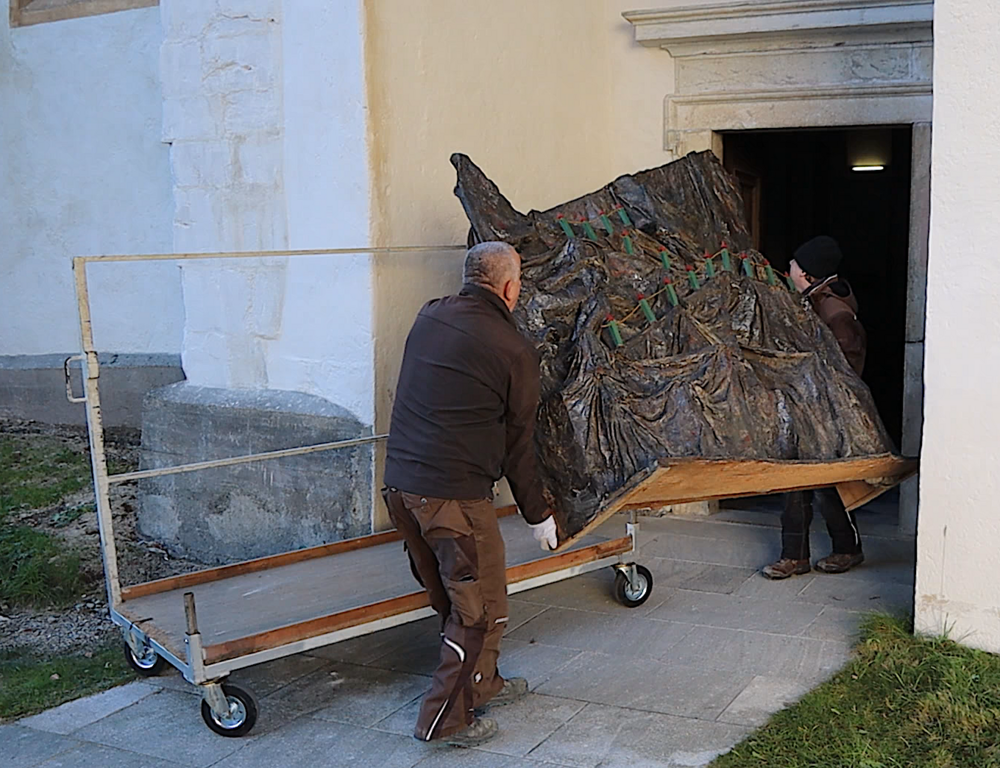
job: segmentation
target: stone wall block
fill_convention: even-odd
[[[257,135],[280,126],[282,115],[280,94],[267,91],[241,91],[226,95],[223,120],[223,128],[226,133],[247,136]]]
[[[203,140],[208,141],[220,138],[223,113],[223,103],[217,99],[211,99],[203,94],[183,97],[163,99],[163,112],[162,140],[166,142]]]
[[[232,37],[214,38],[206,42],[202,56],[202,85],[207,93],[226,94],[249,90],[274,91],[278,78],[276,63],[280,61],[280,36],[264,29],[258,32]]]
[[[205,34],[212,23],[217,19],[219,12],[217,0],[160,0],[161,21],[166,41],[177,41],[201,37]]]
[[[196,93],[199,89],[202,75],[201,42],[194,38],[186,40],[162,43],[160,50],[160,75],[163,98],[177,98]]]
[[[371,447],[361,447],[150,479],[140,485],[139,532],[162,543],[171,553],[211,564],[233,562],[371,533]],[[166,387],[148,394],[144,405],[142,465],[144,469],[225,457],[371,435],[371,429],[341,408],[320,398],[296,393],[263,390],[238,392],[184,384]]]

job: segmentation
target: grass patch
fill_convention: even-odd
[[[90,462],[88,453],[74,451],[66,447],[57,439],[40,436],[29,438],[10,436],[0,436],[0,520],[11,511],[23,509],[40,509],[57,503],[65,497],[81,490],[91,483]]]
[[[80,594],[83,584],[78,555],[68,551],[52,536],[23,525],[13,526],[0,522],[0,601],[20,605],[46,606],[51,605],[64,605],[72,601]]]
[[[105,690],[133,679],[136,674],[127,666],[120,646],[110,646],[95,652],[90,659],[83,656],[70,656],[51,659],[40,658],[21,651],[0,652],[0,720],[17,718],[35,713],[77,698]]]
[[[913,766],[936,768],[1000,766],[1000,657],[960,646],[947,638],[923,639],[914,637],[907,621],[876,615],[866,621],[855,660],[831,680],[805,696],[798,704],[776,714],[766,726],[711,764],[715,768],[901,768]]]
[[[53,438],[35,437],[30,439],[0,435],[0,602],[36,606],[61,605],[73,601],[80,593],[83,586],[78,557],[54,537],[28,526],[11,522],[9,518],[13,511],[40,509],[56,504],[66,497],[83,489],[90,481],[89,457],[84,453],[72,451]],[[85,511],[82,507],[66,511],[64,525]]]

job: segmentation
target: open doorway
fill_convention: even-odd
[[[860,306],[859,317],[868,332],[868,352],[863,378],[870,388],[883,422],[897,446],[901,443],[911,168],[911,126],[885,128],[882,138],[889,151],[882,171],[854,171],[848,149],[858,144],[853,129],[825,130],[753,131],[723,134],[724,165],[736,176],[744,198],[748,221],[757,249],[784,272],[796,247],[810,238],[824,233],[838,240],[845,255],[840,272],[851,283]]]

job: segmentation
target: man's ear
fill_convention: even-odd
[[[502,297],[507,303],[511,302],[514,296],[514,282],[509,280],[505,281],[502,292]]]

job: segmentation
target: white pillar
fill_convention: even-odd
[[[170,143],[175,198],[174,247],[177,252],[330,248],[368,245],[370,236],[369,183],[361,3],[351,0],[312,4],[282,0],[160,0],[165,38],[160,54],[164,88],[164,140]],[[374,422],[373,280],[370,257],[328,257],[189,263],[183,266],[185,322],[182,358],[187,379],[193,384],[226,388],[291,390],[321,396],[347,408],[366,424]]]
[[[1000,230],[994,206],[1000,194],[1000,151],[995,128],[1000,122],[1000,102],[983,97],[1000,79],[1000,45],[995,37],[996,13],[994,5],[977,0],[952,0],[935,5],[935,53],[930,246],[925,347],[925,391],[915,616],[917,630],[931,634],[949,631],[952,639],[976,647],[1000,653],[1000,517],[997,513],[1000,479],[997,468],[1000,419],[995,383],[1000,377],[1000,313],[997,306],[1000,264],[994,253]]]

